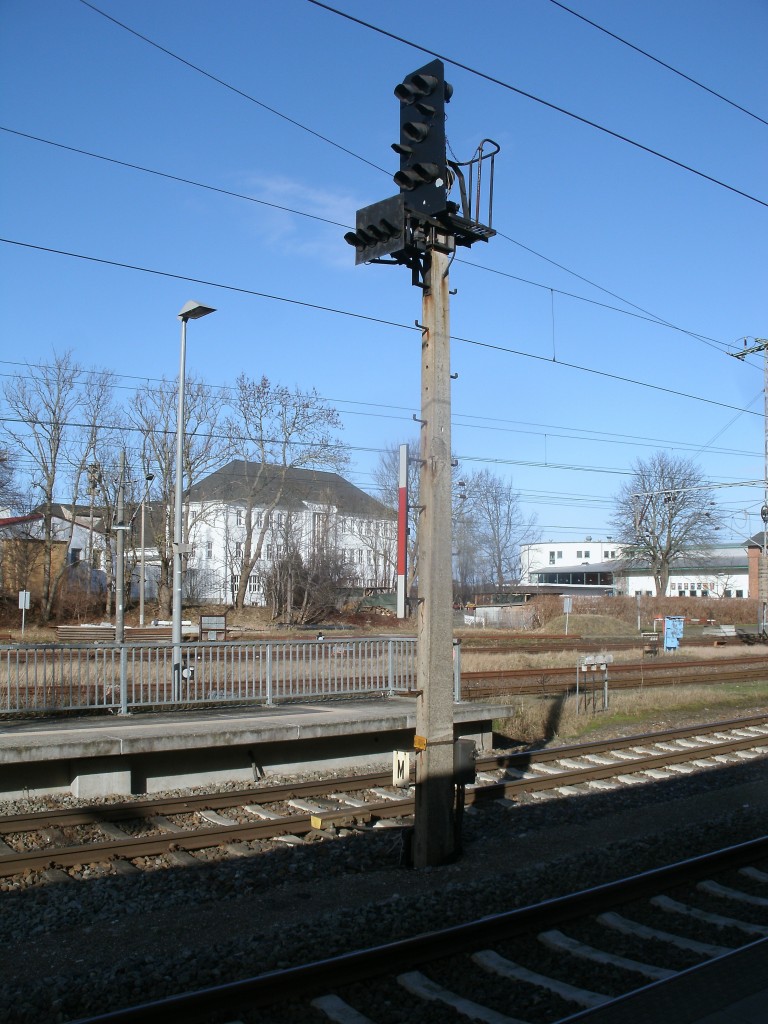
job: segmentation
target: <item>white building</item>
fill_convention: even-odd
[[[521,552],[523,569],[521,585],[555,593],[610,593],[631,596],[656,596],[655,580],[648,566],[632,565],[622,561],[623,547],[609,538],[596,541],[588,537],[581,541],[552,541],[523,545]],[[703,555],[699,553],[684,554],[673,560],[666,596],[746,598],[750,596],[750,571],[746,544],[735,543],[718,545]]]
[[[185,587],[187,599],[231,604],[239,586],[249,528],[251,532],[251,550],[255,549],[257,538],[263,532],[262,556],[249,574],[245,601],[249,604],[263,604],[262,573],[291,550],[298,552],[305,561],[319,550],[332,551],[345,563],[347,584],[354,587],[392,589],[395,574],[396,514],[336,473],[266,465],[236,460],[193,486],[188,497],[189,539],[193,549],[187,568]]]
[[[608,537],[604,540],[594,540],[590,535],[582,541],[548,541],[521,545],[521,584],[528,584],[532,582],[532,574],[544,571],[552,572],[566,566],[570,567],[615,561],[621,555],[621,546]]]

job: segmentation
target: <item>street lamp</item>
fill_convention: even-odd
[[[139,610],[139,625],[143,627],[145,620],[144,610],[145,600],[145,505],[151,483],[154,479],[154,474],[148,473],[145,476],[146,486],[141,505],[141,532],[140,541],[141,547],[140,570]]]
[[[182,612],[183,556],[186,549],[183,543],[183,468],[184,422],[185,365],[186,353],[186,326],[188,320],[199,318],[216,311],[215,309],[194,301],[188,301],[177,316],[181,321],[180,364],[178,387],[178,405],[176,431],[176,464],[173,557],[172,637],[173,654],[172,700],[179,700],[181,693],[182,663],[181,643],[182,639]]]

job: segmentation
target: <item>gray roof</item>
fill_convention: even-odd
[[[379,519],[393,519],[396,513],[336,473],[313,469],[286,468],[242,460],[235,460],[202,480],[190,489],[189,498],[190,503],[221,502],[232,505],[245,504],[250,496],[255,506],[266,506],[272,503],[283,487],[276,507],[287,510],[300,509],[305,502],[333,505],[340,514]]]

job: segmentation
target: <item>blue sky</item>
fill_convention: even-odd
[[[712,481],[737,533],[757,530],[763,486],[734,486],[764,475],[763,362],[730,358],[745,338],[765,337],[768,116],[764,61],[768,16],[765,0],[573,0],[567,6],[739,105],[744,113],[545,0],[486,0],[482,3],[340,0],[332,5],[444,57],[454,96],[448,107],[447,136],[458,158],[467,159],[484,136],[498,141],[493,222],[500,236],[460,252],[452,267],[453,448],[464,466],[510,477],[545,539],[606,535],[612,501],[632,462],[662,448],[694,458]],[[393,194],[400,109],[392,88],[432,56],[303,0],[94,0],[94,6],[175,55],[176,59],[75,0],[3,0],[0,4],[0,126],[3,169],[2,237],[23,245],[0,243],[2,374],[70,349],[83,365],[111,368],[124,384],[178,374],[178,311],[189,298],[214,306],[218,313],[189,326],[187,368],[214,384],[228,384],[241,372],[319,391],[341,410],[352,458],[351,479],[368,490],[378,450],[411,438],[419,400],[419,294],[405,268],[354,265],[354,252],[342,238],[357,209]],[[701,172],[687,170],[449,62],[451,58]],[[252,202],[22,138],[14,131],[261,200]],[[105,260],[208,282],[202,284],[95,262]],[[274,209],[283,205],[337,224]]]

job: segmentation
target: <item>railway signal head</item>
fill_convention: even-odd
[[[405,250],[405,211],[402,195],[396,195],[357,211],[355,232],[349,231],[343,236],[349,244],[355,247],[355,259],[356,265],[389,255],[395,256]]]
[[[452,87],[445,81],[443,63],[438,59],[407,76],[393,91],[400,102],[400,140],[391,147],[400,155],[400,170],[393,176],[410,211],[428,216],[442,212],[446,209],[448,189],[448,170],[446,157],[445,106],[452,94]]]

